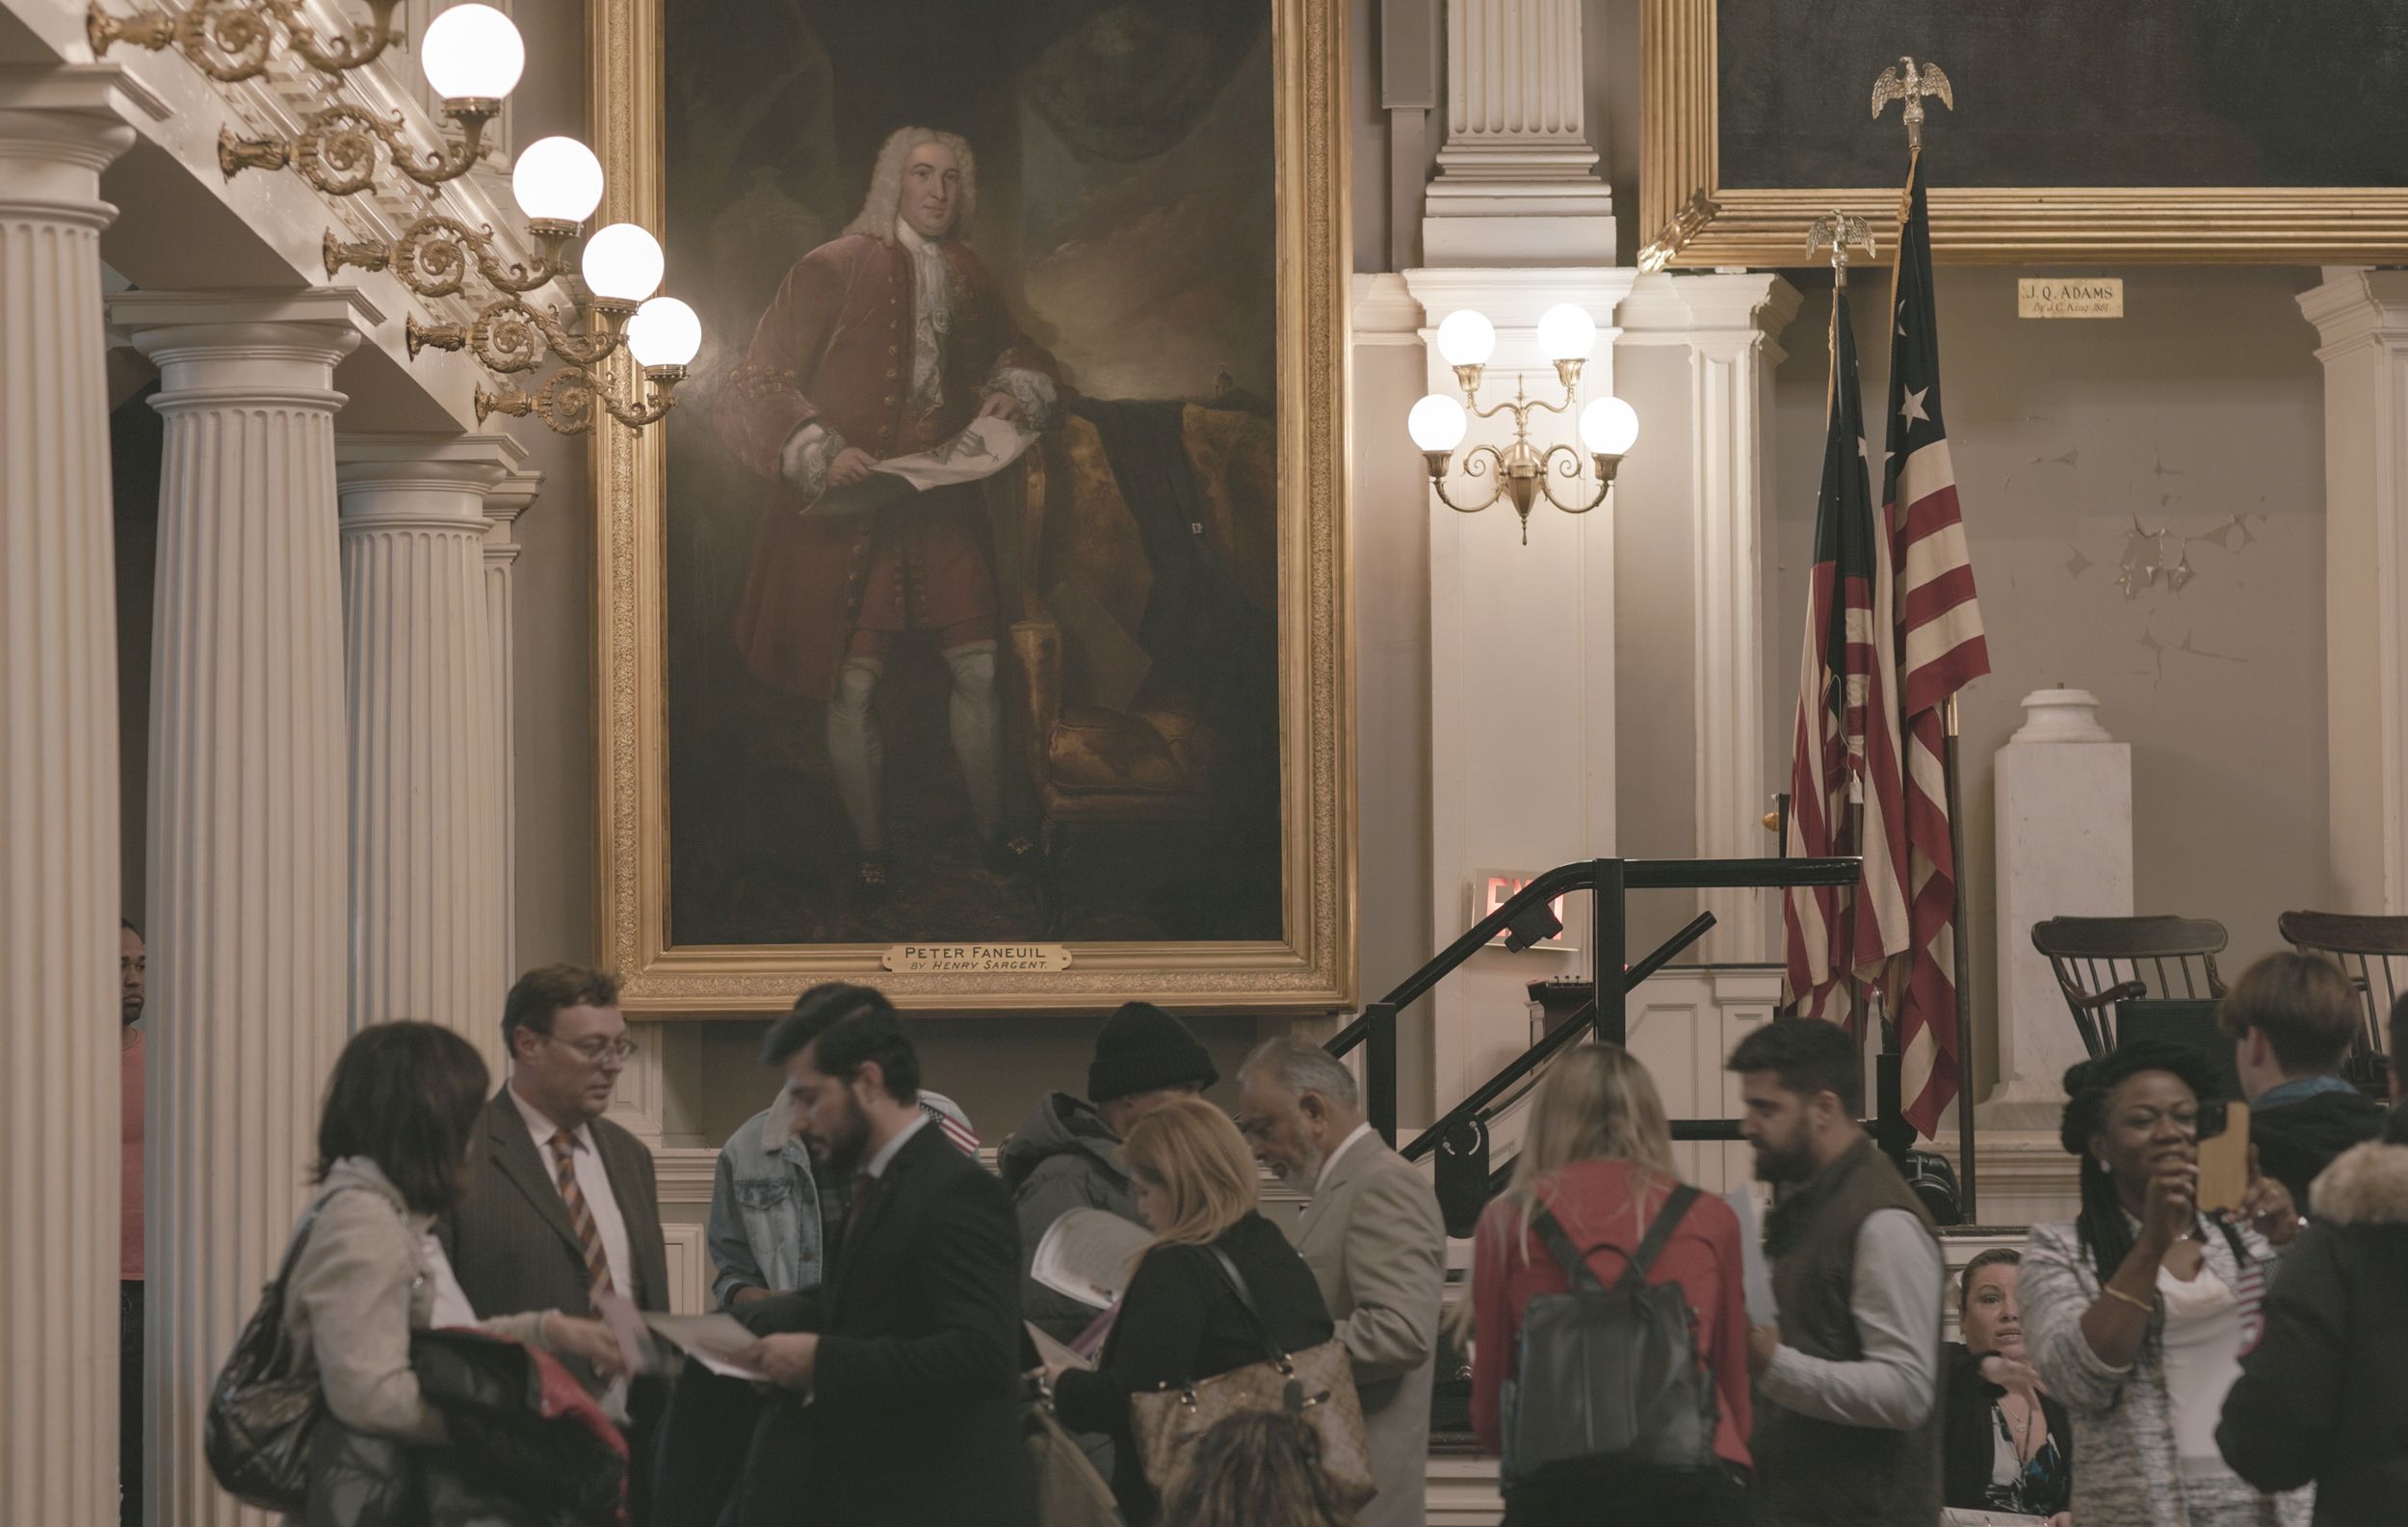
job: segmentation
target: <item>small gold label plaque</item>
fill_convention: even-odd
[[[1021,972],[1058,972],[1071,966],[1072,957],[1065,945],[1035,943],[910,943],[892,946],[882,956],[882,965],[888,972],[909,974],[992,974]]]
[[[2018,278],[2019,317],[2026,319],[2120,319],[2124,316],[2123,298],[2124,281],[2119,277],[2072,277],[2064,278]]]

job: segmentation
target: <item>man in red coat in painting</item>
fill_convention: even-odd
[[[1042,432],[1058,413],[1059,377],[1054,357],[1020,332],[982,261],[958,237],[975,205],[975,162],[968,144],[952,133],[906,126],[882,146],[862,211],[845,232],[795,264],[764,316],[717,418],[720,438],[772,487],[735,619],[735,635],[750,671],[764,681],[824,703],[833,781],[861,848],[860,883],[873,894],[885,886],[886,852],[881,798],[882,746],[873,703],[893,643],[910,633],[935,643],[951,671],[950,733],[990,864],[1012,857],[1002,842],[1001,711],[997,686],[999,616],[982,492],[978,484],[929,489],[865,513],[825,517],[805,513],[827,491],[865,480],[877,461],[929,450],[982,416],[998,416]]]

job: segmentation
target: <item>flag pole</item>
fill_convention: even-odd
[[[1976,1225],[1976,1132],[1975,1117],[1975,1045],[1971,1020],[1971,982],[1960,782],[1960,737],[1957,695],[1951,693],[1945,701],[1943,770],[1953,866],[1952,952],[1957,1032],[1957,1093],[1959,1167],[1962,1223]]]

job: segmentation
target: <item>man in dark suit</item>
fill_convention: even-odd
[[[611,975],[575,966],[554,964],[526,972],[507,997],[501,1027],[510,1058],[510,1079],[484,1111],[472,1148],[468,1192],[458,1206],[438,1218],[434,1226],[470,1304],[481,1317],[552,1308],[580,1317],[594,1314],[596,1294],[613,1293],[650,1312],[668,1309],[667,1264],[651,1153],[638,1139],[603,1117],[632,1050]],[[656,1383],[620,1380],[603,1387],[581,1360],[564,1359],[628,1431],[632,1456],[631,1496],[640,1524],[648,1490],[650,1425],[662,1406]]]
[[[851,1527],[1034,1527],[1034,1504],[1018,1441],[1020,1316],[1018,1232],[1010,1198],[996,1179],[956,1148],[918,1105],[918,1061],[890,1003],[875,989],[833,984],[809,991],[769,1036],[764,1060],[784,1066],[807,1134],[839,1172],[858,1168],[853,1210],[817,1313],[817,1330],[764,1336],[740,1359],[796,1394],[753,1449],[756,1467],[782,1451],[801,1451],[808,1461],[791,1476],[808,1498],[780,1503],[787,1511]],[[747,1518],[756,1516],[761,1481],[747,1481]]]

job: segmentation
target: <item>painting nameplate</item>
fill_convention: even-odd
[[[902,973],[995,974],[1018,972],[1059,972],[1071,966],[1072,955],[1065,945],[1034,943],[910,943],[894,945],[884,952],[881,963],[888,972]]]
[[[2019,317],[2027,319],[2120,319],[2124,316],[2122,277],[2088,277],[2084,278],[2019,278],[2018,285]]]

